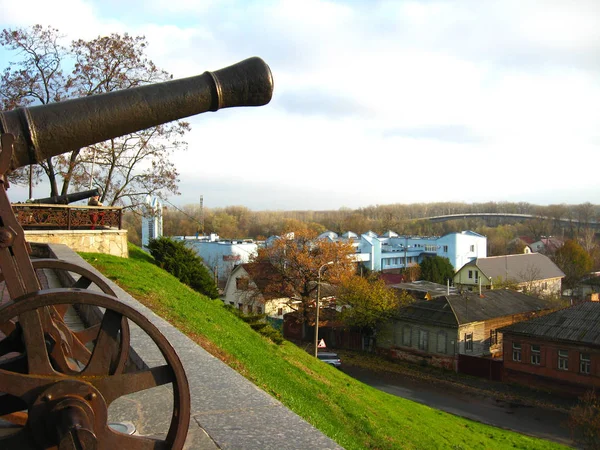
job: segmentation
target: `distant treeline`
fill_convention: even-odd
[[[523,202],[515,203],[503,202],[469,203],[447,202],[443,203],[427,203],[380,205],[355,209],[343,208],[327,211],[253,211],[243,206],[231,206],[223,208],[205,208],[201,214],[199,205],[188,205],[181,208],[169,206],[164,209],[163,224],[165,235],[190,235],[216,233],[223,239],[240,238],[262,239],[304,226],[319,232],[330,230],[340,234],[350,231],[360,234],[370,230],[380,234],[390,230],[399,234],[418,235],[441,235],[451,232],[469,229],[488,236],[488,255],[507,254],[509,241],[519,236],[527,236],[535,239],[551,235],[563,238],[594,238],[593,231],[582,225],[575,224],[569,227],[560,224],[557,219],[569,219],[583,223],[600,219],[600,206],[587,203],[576,205],[563,204],[543,206]],[[455,214],[484,213],[529,214],[546,218],[523,221],[496,218],[493,222],[480,219],[465,219],[436,223],[421,219],[427,217]],[[139,243],[140,218],[129,214],[126,218],[130,241]]]

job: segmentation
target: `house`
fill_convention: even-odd
[[[419,301],[399,309],[395,317],[380,331],[377,344],[379,350],[394,358],[429,364],[450,369],[457,370],[458,355],[492,357],[499,356],[501,349],[501,338],[496,329],[531,317],[550,312],[552,308],[549,302],[512,290],[487,291],[482,295],[470,292],[443,296],[427,301]]]
[[[575,394],[579,394],[588,389],[600,389],[600,302],[585,302],[524,322],[518,322],[497,331],[503,335],[505,380],[523,384],[532,385]]]
[[[561,279],[566,275],[546,256],[539,253],[510,255],[481,258],[477,258],[461,267],[454,276],[454,283],[456,287],[475,290],[479,288],[490,289],[502,285],[514,285],[520,290],[537,293],[538,295],[553,296],[561,294]]]
[[[174,236],[173,239],[183,241],[185,245],[192,249],[203,259],[204,263],[213,273],[219,287],[223,287],[232,270],[238,265],[248,263],[251,257],[257,254],[258,245],[256,242],[247,239],[221,240],[217,234],[211,233],[210,235],[204,236]]]
[[[538,241],[534,242],[528,245],[532,252],[541,253],[547,255],[552,255],[560,248],[564,245],[564,242],[559,239],[552,237],[543,237]]]
[[[290,307],[291,299],[283,293],[269,291],[266,286],[273,284],[273,280],[277,278],[276,272],[272,270],[269,264],[259,263],[247,263],[234,267],[226,283],[222,298],[225,305],[229,305],[238,309],[245,313],[265,314],[269,317],[283,320],[285,314],[294,310]]]
[[[389,285],[389,287],[399,291],[405,291],[418,300],[430,300],[442,296],[452,294],[457,294],[457,288],[432,282],[423,280],[418,280],[413,282],[403,282]]]
[[[327,239],[334,241],[352,242],[356,250],[356,260],[362,263],[364,267],[372,271],[383,272],[397,271],[420,263],[427,256],[439,256],[448,258],[454,268],[461,267],[466,263],[476,258],[485,257],[487,253],[487,238],[472,231],[463,231],[442,236],[402,236],[392,231],[388,231],[380,235],[370,231],[359,236],[355,233],[348,232],[340,236],[330,230],[320,234],[319,239]]]

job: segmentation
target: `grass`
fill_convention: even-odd
[[[227,310],[220,300],[211,300],[193,291],[152,263],[152,257],[130,245],[130,258],[126,259],[95,253],[81,253],[85,259],[141,302],[172,323],[214,355],[226,363],[347,449],[542,449],[565,448],[557,444],[492,427],[455,416],[376,390],[357,381],[340,371],[322,363],[289,342],[277,345],[252,330],[249,325]]]

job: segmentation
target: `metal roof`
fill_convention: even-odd
[[[499,279],[504,280],[511,280],[519,283],[537,280],[541,280],[564,277],[566,275],[546,256],[539,253],[508,255],[474,259],[466,264],[477,266],[482,273],[487,277],[493,280]]]
[[[528,321],[516,323],[498,330],[504,333],[509,333],[553,340],[557,340],[596,345],[600,345],[600,303],[596,302],[584,302],[562,310],[543,316],[532,319]]]
[[[401,283],[390,285],[389,287],[401,290],[414,291],[418,292],[429,293],[433,297],[437,297],[448,294],[448,287],[445,285],[431,282],[423,280],[417,280],[419,281]],[[451,294],[456,294],[458,290],[454,287],[452,285],[449,289]]]
[[[428,301],[419,301],[411,304],[405,307],[400,308],[397,313],[396,318],[400,320],[406,320],[412,322],[417,322],[421,324],[439,325],[448,327],[457,328],[457,323],[456,318],[452,310],[445,297],[441,297]]]
[[[474,292],[464,292],[459,294],[447,296],[447,300],[452,307],[459,324],[463,324],[487,320],[517,314],[542,311],[552,309],[552,305],[546,300],[539,299],[519,292],[507,289],[500,289],[498,290],[486,290],[482,292],[482,296]]]
[[[457,327],[468,323],[479,322],[496,318],[509,316],[515,314],[534,313],[552,309],[552,305],[548,301],[510,290],[486,290],[481,297],[478,293],[464,292],[460,294],[439,297],[428,301],[419,301],[399,309],[396,315],[397,319],[425,324]]]

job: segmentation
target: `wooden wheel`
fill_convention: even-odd
[[[183,367],[173,348],[155,326],[139,312],[106,294],[72,289],[52,289],[27,294],[0,308],[0,325],[18,316],[21,325],[27,363],[25,374],[0,368],[0,415],[26,412],[24,424],[8,430],[6,436],[0,436],[0,449],[35,449],[81,448],[146,450],[164,448],[182,449],[190,421],[190,407],[189,388]],[[82,305],[104,308],[104,314],[89,362],[81,372],[63,373],[54,369],[42,318],[45,308],[57,306]],[[109,428],[107,421],[109,404],[121,397],[155,387],[172,385],[173,405],[168,432],[164,439],[122,434]],[[140,327],[153,341],[163,356],[165,364],[155,367],[123,373],[111,373],[110,364],[121,351],[120,332],[123,319],[130,320]]]
[[[43,329],[52,343],[50,354],[53,367],[63,373],[79,372],[88,364],[91,354],[91,348],[98,334],[100,323],[100,316],[89,315],[85,321],[87,328],[78,328],[68,324],[65,317],[69,311],[73,316],[73,305],[51,305],[40,312]],[[80,276],[67,288],[80,289],[97,288],[106,294],[117,297],[112,288],[101,278],[93,272],[69,262],[55,259],[37,259],[32,261],[33,268],[37,271],[45,269],[57,270],[74,273]],[[22,331],[18,322],[18,318],[0,324],[0,331],[6,337],[0,341],[0,368],[21,372],[24,359],[21,336]],[[130,332],[127,320],[123,319],[121,326],[121,351],[111,365],[111,373],[120,373],[124,370],[129,351]],[[0,272],[0,282],[4,281],[4,276]],[[12,358],[2,358],[8,354],[12,354]],[[75,312],[81,314],[81,310]],[[60,346],[55,344],[61,342]]]

